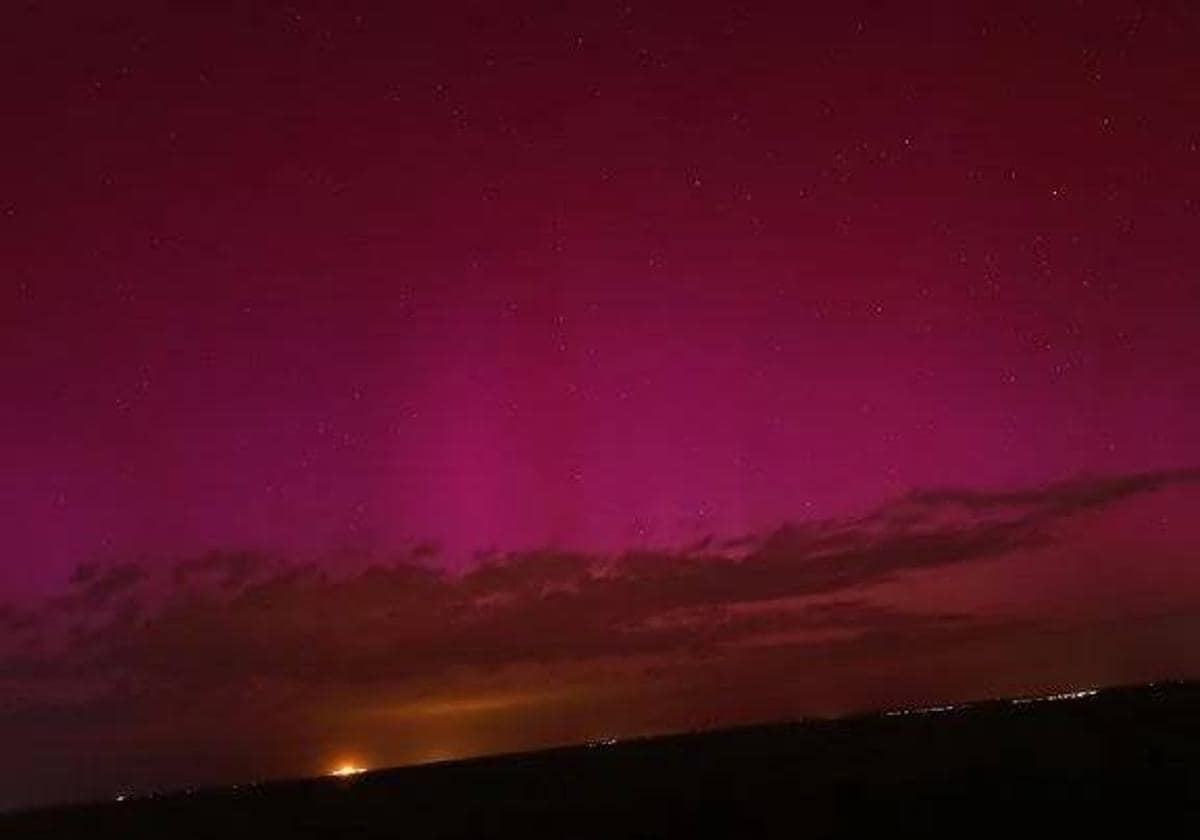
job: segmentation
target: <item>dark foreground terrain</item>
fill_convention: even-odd
[[[1031,702],[994,701],[920,713],[870,715],[842,720],[755,727],[369,773],[346,779],[319,779],[0,816],[1,838],[114,837],[126,838],[489,837],[507,838],[730,837],[1031,836],[1160,832],[1177,837],[1200,837],[1200,684],[1163,684],[1105,691],[1092,696]]]

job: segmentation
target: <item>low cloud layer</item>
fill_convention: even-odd
[[[87,738],[105,740],[123,728],[144,732],[170,719],[224,721],[214,728],[236,740],[238,726],[286,727],[281,721],[384,710],[398,718],[446,720],[509,713],[529,707],[569,707],[580,696],[644,684],[649,692],[700,685],[704,673],[728,673],[742,682],[723,687],[731,698],[748,692],[748,710],[773,669],[801,654],[813,661],[859,650],[899,659],[912,645],[970,637],[990,627],[984,618],[949,602],[934,610],[879,595],[903,580],[1032,551],[1053,550],[1065,523],[1139,497],[1200,485],[1200,471],[1188,470],[1080,480],[1015,492],[935,490],[912,493],[858,519],[790,525],[734,540],[708,539],[685,549],[603,555],[553,550],[494,555],[459,576],[440,571],[427,547],[397,557],[305,564],[250,551],[211,552],[170,565],[133,562],[79,567],[63,595],[38,607],[0,609],[0,737],[31,749],[84,750]],[[182,723],[179,743],[156,742],[156,749],[188,750]],[[58,737],[64,730],[82,742]]]

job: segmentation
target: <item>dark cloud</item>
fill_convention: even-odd
[[[1061,482],[1044,487],[1014,491],[984,491],[957,489],[936,489],[913,492],[908,498],[908,502],[927,507],[959,505],[974,511],[984,511],[1004,509],[1027,510],[1031,515],[1051,518],[1110,503],[1131,495],[1157,490],[1173,485],[1188,485],[1200,483],[1200,468],[1135,473],[1118,476],[1107,476]]]
[[[135,561],[110,564],[92,563],[80,565],[70,579],[71,587],[69,594],[54,599],[53,604],[60,609],[70,611],[84,611],[104,608],[118,599],[124,594],[132,592],[146,576],[146,570]]]
[[[544,738],[577,737],[598,719],[624,720],[634,711],[649,728],[742,720],[794,708],[799,696],[819,705],[886,703],[927,692],[913,663],[937,656],[972,676],[961,688],[989,684],[985,672],[947,650],[980,650],[994,665],[1012,649],[998,640],[1026,638],[1010,618],[894,601],[886,588],[911,576],[1037,549],[1039,558],[1071,529],[1057,527],[1078,515],[1158,490],[1200,482],[1197,470],[1076,481],[1016,492],[940,490],[911,493],[860,518],[789,525],[734,540],[704,539],[677,550],[638,549],[609,555],[549,549],[483,555],[469,571],[453,575],[430,564],[426,548],[390,557],[347,556],[308,565],[258,551],[210,552],[178,562],[91,564],[76,571],[66,592],[38,609],[0,607],[0,738],[52,775],[86,743],[100,748],[179,750],[182,775],[205,752],[217,764],[228,750],[241,750],[245,767],[265,748],[295,771],[294,743],[376,710],[398,727],[408,718],[449,720],[456,715],[515,714],[533,734],[544,717],[526,707],[593,709]],[[514,749],[534,742],[499,726],[496,745]],[[1037,667],[1039,642],[1030,642],[1029,668]],[[616,698],[610,711],[596,711],[604,697]],[[928,686],[942,685],[943,676],[930,673]],[[1061,638],[1048,628],[1039,639]]]
[[[942,490],[915,492],[859,519],[783,526],[765,535],[733,541],[705,540],[681,550],[637,550],[611,557],[552,549],[493,556],[459,577],[420,564],[427,550],[336,577],[321,566],[290,563],[256,552],[213,552],[176,564],[166,584],[135,563],[81,566],[63,600],[76,618],[48,649],[56,658],[43,670],[78,679],[184,684],[199,690],[265,678],[323,683],[401,680],[463,667],[483,668],[715,650],[771,635],[841,628],[848,633],[896,631],[901,625],[964,620],[953,616],[916,616],[884,610],[864,599],[865,589],[908,572],[977,561],[1050,540],[1049,526],[1057,520],[1140,493],[1200,480],[1195,470],[1083,480],[1016,492]],[[0,676],[31,672],[11,658],[0,664]],[[30,618],[7,614],[1,618],[10,628]],[[842,594],[833,604],[800,602]]]
[[[270,558],[261,553],[249,551],[215,551],[181,562],[175,567],[174,576],[175,582],[180,585],[197,584],[203,581],[211,581],[222,588],[230,590],[240,589],[255,576],[269,569],[272,565]]]

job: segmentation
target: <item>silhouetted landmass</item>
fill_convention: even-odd
[[[437,837],[558,838],[792,836],[796,837],[973,836],[1010,832],[1041,838],[1053,830],[1074,837],[1115,830],[1144,833],[1168,827],[1176,837],[1200,832],[1200,684],[1173,683],[1102,691],[1090,696],[1028,702],[988,701],[956,707],[734,729],[373,772],[345,779],[314,779],[0,816],[0,838],[112,837],[149,838]]]

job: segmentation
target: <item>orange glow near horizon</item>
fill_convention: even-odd
[[[339,777],[348,777],[357,775],[366,772],[367,768],[350,763],[344,763],[331,770],[329,773],[330,776]]]

